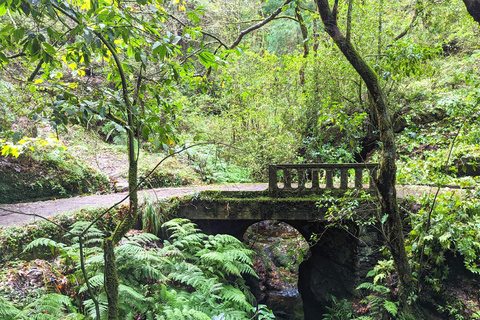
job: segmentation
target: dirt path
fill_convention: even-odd
[[[28,214],[36,214],[45,217],[49,217],[64,212],[79,210],[83,208],[95,208],[108,207],[120,201],[128,195],[128,192],[117,193],[104,195],[81,196],[70,198],[26,203],[10,204],[0,205],[0,226],[4,226],[19,225],[27,223],[39,218],[35,218],[29,215],[18,214],[6,210],[18,211]],[[259,191],[267,189],[267,184],[230,184],[226,185],[214,185],[155,189],[139,191],[139,198],[141,201],[146,197],[152,197],[160,199],[189,194],[196,192],[207,190],[244,191]],[[123,203],[128,203],[126,199]]]
[[[49,217],[64,212],[79,210],[83,208],[95,208],[108,207],[120,201],[127,196],[127,192],[104,195],[80,196],[72,198],[25,203],[0,205],[0,226],[21,225],[39,218],[35,218],[30,215],[26,215],[14,213],[7,210],[17,211],[28,214],[36,214],[45,217]],[[152,197],[161,199],[189,194],[196,192],[208,190],[241,191],[256,191],[267,190],[268,184],[228,184],[226,185],[214,185],[170,188],[166,188],[146,190],[139,191],[139,198],[141,201],[146,197]],[[434,194],[437,188],[422,186],[397,186],[397,193],[399,197],[413,196],[418,197],[429,193]],[[453,189],[445,188],[441,192],[451,191]],[[125,199],[123,203],[128,203]]]

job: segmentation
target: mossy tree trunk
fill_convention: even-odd
[[[118,320],[118,307],[119,303],[118,288],[119,283],[116,269],[114,248],[124,236],[134,225],[137,220],[138,212],[138,200],[137,187],[138,163],[137,154],[135,146],[138,135],[138,131],[139,125],[135,119],[133,108],[129,93],[127,79],[121,63],[118,56],[114,50],[110,50],[115,60],[116,66],[121,79],[122,87],[122,97],[125,105],[127,137],[128,163],[129,167],[128,177],[129,193],[129,208],[122,221],[120,221],[111,236],[103,239],[104,261],[104,285],[107,297],[108,307],[107,311],[109,320]]]
[[[469,13],[473,18],[476,22],[480,24],[480,0],[463,0],[464,3]]]
[[[407,297],[414,291],[414,287],[412,275],[405,250],[402,222],[398,208],[395,185],[396,173],[394,136],[392,123],[388,113],[386,101],[377,76],[373,70],[363,59],[355,49],[350,40],[345,37],[340,30],[337,24],[337,10],[338,0],[336,0],[333,9],[331,9],[328,0],[316,0],[317,6],[326,31],[331,37],[343,54],[361,77],[365,83],[370,94],[375,108],[382,147],[381,154],[379,174],[376,180],[376,184],[381,202],[383,215],[387,215],[386,226],[387,233],[386,235],[389,248],[394,260],[396,270],[399,277],[399,296],[402,309],[407,309]]]

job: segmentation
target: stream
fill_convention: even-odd
[[[287,224],[275,221],[263,221],[253,225],[247,230],[244,238],[250,248],[256,252],[254,266],[259,278],[253,286],[252,290],[259,303],[267,305],[274,313],[277,319],[296,320],[304,320],[302,300],[297,288],[298,276],[298,269],[300,264],[310,251],[307,243],[301,234],[295,229]]]

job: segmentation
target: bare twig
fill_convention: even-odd
[[[83,248],[83,237],[81,234],[79,238],[80,262],[81,268],[84,279],[90,296],[95,305],[96,317],[97,320],[100,320],[100,312],[98,299],[94,296],[93,290],[90,283],[89,284],[89,279],[86,271],[84,259]]]
[[[244,36],[251,32],[260,28],[271,21],[281,13],[287,5],[293,1],[294,0],[286,0],[282,6],[280,7],[267,18],[256,24],[240,32],[240,33],[235,41],[229,46],[229,50],[234,48],[240,43]]]
[[[441,187],[442,186],[438,186],[434,197],[433,202],[429,211],[425,229],[425,233],[428,233],[429,230],[431,225],[431,216],[435,207],[436,201],[438,197]],[[450,160],[456,140],[466,122],[466,119],[462,124],[457,131],[451,144],[448,156],[446,160],[445,165],[447,166]],[[423,242],[421,246],[420,253],[418,277],[420,280],[420,278],[422,274],[423,265],[423,261],[425,246],[425,242]],[[420,236],[419,241],[421,241],[423,237]]]
[[[65,229],[59,224],[54,221],[53,221],[48,218],[38,214],[32,213],[28,213],[20,211],[3,208],[0,208],[0,211],[4,211],[16,214],[20,214],[21,215],[37,217],[44,220],[49,222],[55,225],[62,230],[65,231]],[[8,214],[0,214],[0,217],[10,215]]]

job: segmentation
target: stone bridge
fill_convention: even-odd
[[[287,223],[297,229],[308,242],[316,234],[316,242],[311,248],[311,257],[300,265],[298,286],[304,303],[305,319],[319,319],[318,315],[326,312],[325,306],[329,305],[327,293],[339,298],[349,298],[358,297],[358,293],[355,289],[360,283],[368,281],[365,277],[367,272],[376,264],[383,239],[374,226],[360,226],[349,220],[342,222],[343,228],[332,227],[332,219],[326,216],[328,209],[332,206],[347,206],[354,201],[359,204],[352,210],[357,210],[356,218],[366,220],[375,214],[377,206],[374,196],[368,200],[361,196],[370,193],[374,187],[372,178],[378,169],[378,164],[286,164],[269,166],[269,188],[265,191],[245,191],[241,192],[223,191],[206,191],[180,203],[176,216],[191,219],[207,234],[227,233],[241,239],[249,226],[263,220],[276,220]]]

